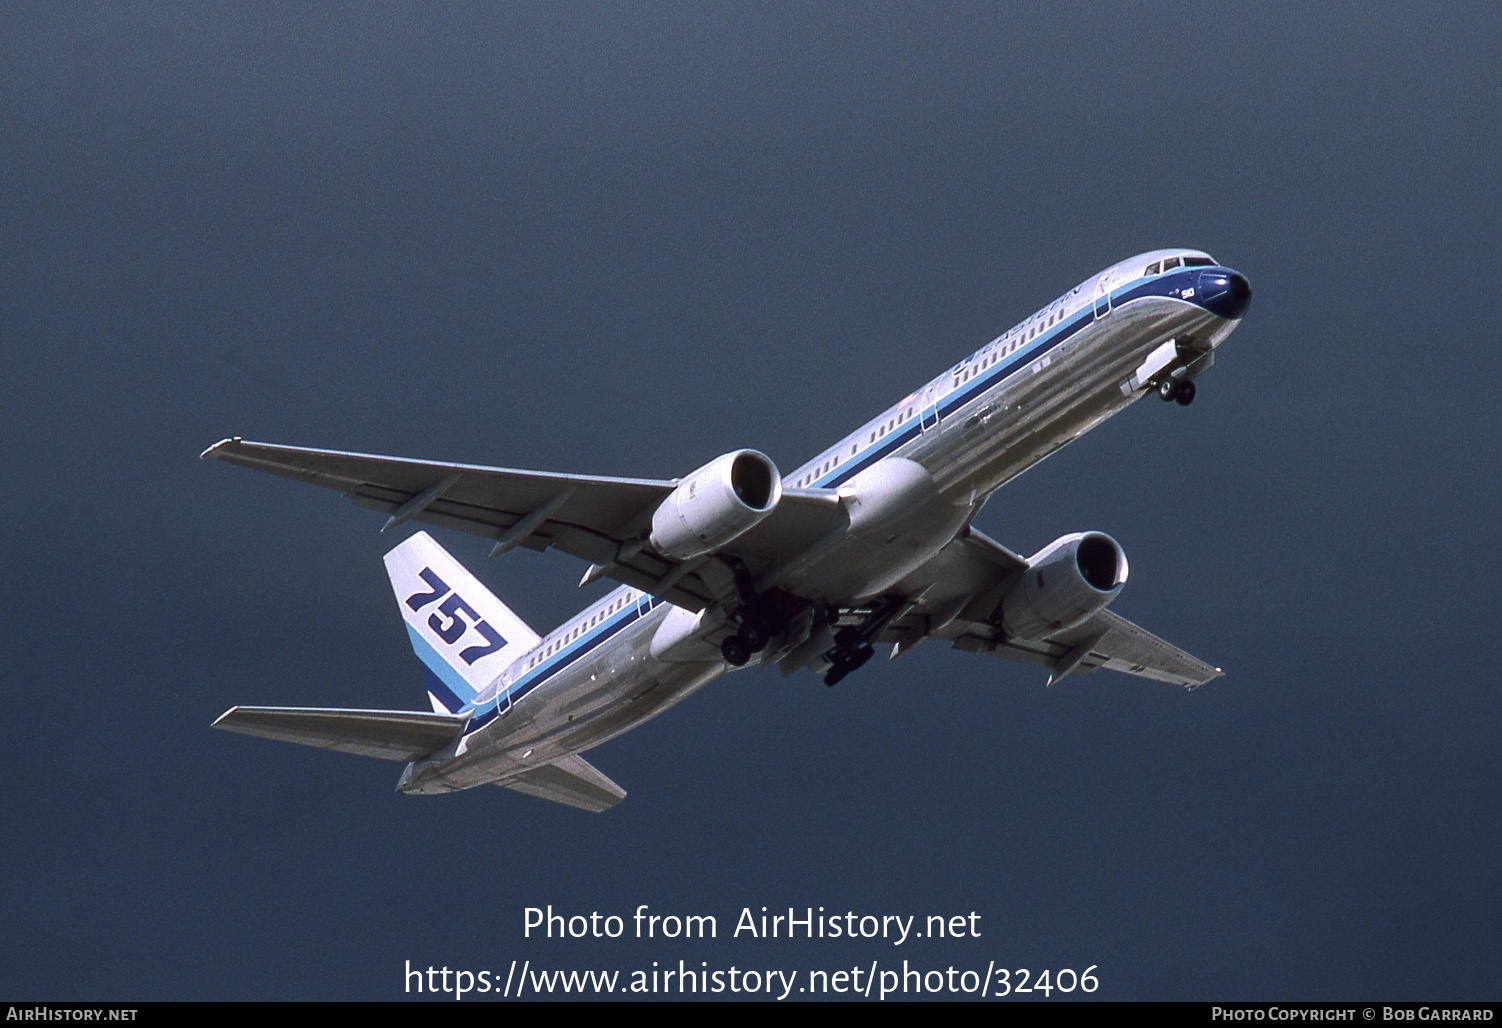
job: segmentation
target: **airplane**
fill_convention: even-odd
[[[544,637],[535,632],[424,531],[413,534],[384,557],[390,581],[426,682],[431,712],[233,706],[213,724],[219,729],[404,762],[398,792],[436,795],[489,783],[593,812],[611,808],[627,794],[580,755],[648,720],[734,668],[775,665],[785,674],[810,668],[831,687],[865,664],[882,644],[895,659],[926,639],[1045,667],[1050,686],[1073,674],[1102,668],[1193,689],[1222,673],[1107,609],[1128,579],[1128,560],[1117,541],[1099,530],[1066,534],[1024,558],[971,525],[989,494],[1143,396],[1189,406],[1199,379],[1250,306],[1248,278],[1195,249],[1166,249],[1137,254],[1084,280],[787,475],[755,448],[728,452],[678,480],[611,478],[426,461],[224,439],[201,455],[338,490],[356,504],[388,514],[383,531],[415,520],[484,537],[494,558],[516,547],[559,550],[589,564],[579,585],[610,578],[619,586]]]

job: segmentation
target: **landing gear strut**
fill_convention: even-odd
[[[786,629],[786,619],[776,600],[757,593],[750,575],[743,563],[735,560],[726,562],[733,572],[741,603],[734,616],[740,625],[735,634],[721,643],[721,653],[726,662],[734,667],[741,667],[748,663],[753,655],[762,651],[774,637]]]

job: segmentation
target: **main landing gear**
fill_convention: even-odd
[[[832,687],[869,661],[874,654],[873,642],[890,623],[912,608],[912,603],[899,596],[890,596],[882,600],[857,623],[839,628],[834,635],[834,647],[823,654],[831,665],[824,677],[825,686]]]
[[[740,667],[748,663],[752,655],[762,650],[768,643],[773,633],[771,623],[763,617],[755,614],[748,614],[742,617],[742,624],[736,634],[726,639],[721,645],[721,653],[726,662],[735,667]]]
[[[728,638],[721,644],[721,653],[726,662],[734,667],[740,667],[748,663],[752,652],[749,645],[737,634]]]
[[[1193,402],[1196,394],[1196,387],[1193,381],[1164,378],[1158,383],[1156,390],[1158,395],[1164,402],[1175,401],[1182,406],[1187,406]]]
[[[861,641],[858,631],[852,628],[844,628],[836,635],[837,643],[830,655],[832,659],[832,666],[822,679],[827,687],[834,687],[849,674],[863,666],[874,654],[874,647],[868,642]]]

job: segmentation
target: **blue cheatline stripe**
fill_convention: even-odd
[[[1019,348],[1013,355],[972,378],[936,401],[940,422],[1008,377],[1046,355],[1096,320],[1093,299],[1069,317],[1039,334],[1032,342]],[[921,435],[923,406],[917,416],[811,483],[810,487],[835,488]],[[1195,273],[1211,269],[1197,267],[1192,269],[1180,269],[1169,274],[1129,281],[1111,292],[1111,309],[1136,299],[1151,296],[1179,299],[1174,293],[1193,284]],[[796,478],[806,467],[794,471],[790,477]],[[965,362],[975,359],[973,353]]]
[[[461,711],[465,705],[430,668],[423,664],[421,668],[427,690],[449,713],[456,713]]]
[[[451,712],[459,710],[473,701],[475,690],[434,648],[410,623],[404,622],[414,651],[430,677],[429,688]],[[435,679],[442,688],[438,691],[432,688]]]
[[[497,718],[504,704],[514,704],[537,687],[571,667],[600,645],[643,617],[647,613],[666,602],[658,597],[648,597],[644,610],[640,596],[619,611],[521,676],[496,698],[476,710],[465,730],[466,736],[484,727]]]

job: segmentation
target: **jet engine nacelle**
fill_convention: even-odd
[[[660,553],[682,561],[712,553],[739,537],[770,514],[782,497],[781,474],[769,457],[755,450],[746,449],[727,453],[685,477],[653,513],[650,543]]]
[[[1001,605],[1002,626],[1010,638],[1039,639],[1080,624],[1104,608],[1119,592],[1128,577],[1128,562],[1120,545],[1108,535],[1097,531],[1064,535],[1029,558],[1029,568],[1005,596]]]

